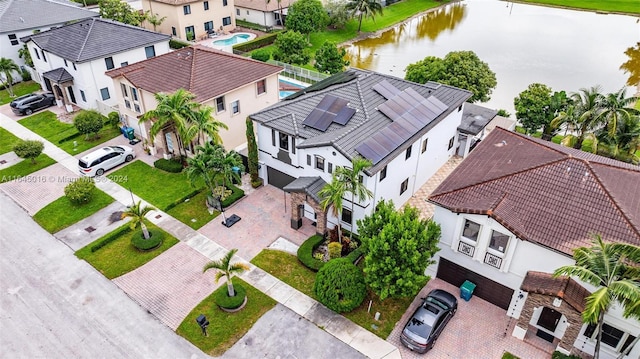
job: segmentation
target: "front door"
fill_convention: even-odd
[[[561,313],[553,309],[548,307],[544,307],[538,320],[537,325],[552,332],[555,332],[558,323],[561,317]]]
[[[70,86],[66,88],[69,96],[70,101],[74,104],[77,104],[73,89],[71,86]]]

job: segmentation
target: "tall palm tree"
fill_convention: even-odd
[[[205,143],[205,136],[207,136],[216,144],[222,144],[222,139],[219,133],[220,129],[228,130],[228,126],[222,122],[216,120],[213,116],[213,108],[209,106],[201,106],[197,112],[195,112],[191,123],[187,129],[187,138],[191,141],[197,137],[198,141],[201,145]]]
[[[153,27],[153,30],[156,31],[157,26],[161,25],[167,17],[166,16],[160,17],[159,14],[152,14],[148,11],[145,15],[145,20],[150,23]]]
[[[184,148],[184,144],[189,142],[187,130],[193,121],[193,118],[201,105],[194,101],[195,95],[182,88],[170,94],[160,93],[155,94],[157,105],[155,109],[148,111],[141,117],[140,122],[144,123],[153,121],[150,130],[151,143],[154,137],[167,126],[171,125],[175,128],[177,137],[180,143],[178,144],[180,151]]]
[[[357,197],[358,201],[360,202],[373,197],[373,193],[361,182],[361,177],[364,170],[372,165],[371,161],[359,156],[357,156],[352,159],[352,167],[340,167],[335,171],[338,173],[337,178],[344,183],[345,191],[351,193],[351,231],[354,232],[354,213],[355,203],[354,199]]]
[[[128,210],[122,213],[122,218],[130,217],[132,219],[130,223],[130,228],[133,230],[140,224],[143,233],[144,239],[149,239],[150,237],[148,230],[144,222],[146,214],[151,211],[155,210],[155,208],[150,206],[141,207],[141,200],[137,204],[133,204]]]
[[[634,108],[630,107],[638,100],[634,97],[626,97],[626,88],[622,88],[617,92],[608,94],[603,96],[600,103],[601,110],[597,117],[596,122],[604,125],[612,138],[616,133],[619,122],[623,122],[633,116],[640,114],[640,112]]]
[[[203,273],[209,270],[209,269],[213,269],[217,271],[215,275],[215,280],[216,284],[221,278],[226,278],[227,288],[229,297],[235,296],[235,292],[232,281],[232,276],[236,274],[240,274],[250,268],[246,264],[237,262],[235,263],[231,263],[231,259],[238,250],[239,249],[233,249],[228,252],[226,256],[221,259],[217,261],[213,261],[206,264],[203,269]]]
[[[11,59],[2,57],[0,60],[0,80],[8,92],[10,97],[15,97],[12,86],[13,84],[13,78],[12,73],[21,71],[16,63]]]
[[[586,298],[586,305],[582,315],[584,322],[597,325],[597,336],[594,354],[595,359],[599,358],[600,347],[602,335],[602,326],[605,314],[613,303],[617,302],[621,304],[624,310],[623,314],[625,318],[631,317],[640,318],[640,246],[623,243],[605,243],[599,235],[594,235],[592,247],[581,247],[575,250],[573,257],[576,264],[560,267],[554,272],[554,276],[566,275],[575,277],[598,288],[597,290]]]
[[[603,128],[597,135],[595,144],[598,145],[599,142],[607,145],[609,154],[617,159],[637,164],[640,160],[635,154],[636,151],[640,150],[640,116],[632,116],[619,121],[615,134],[611,135],[607,128]]]
[[[579,92],[572,94],[571,97],[572,102],[576,108],[577,114],[577,126],[575,129],[577,139],[573,147],[580,150],[586,135],[598,127],[598,117],[601,107],[602,96],[600,86],[594,86],[588,89],[584,88],[580,89]]]
[[[371,17],[375,21],[375,14],[382,15],[383,13],[383,9],[382,5],[379,1],[375,0],[352,0],[347,3],[346,8],[351,11],[352,16],[357,16],[359,19],[358,33],[360,34],[363,17]]]
[[[196,182],[199,178],[203,180],[209,189],[212,195],[213,195],[215,187],[215,173],[213,169],[209,164],[210,158],[207,154],[203,152],[202,147],[198,145],[197,149],[198,153],[193,157],[187,159],[188,166],[186,170],[187,177],[194,187]]]
[[[346,192],[345,182],[339,179],[337,171],[335,171],[332,176],[332,180],[321,189],[318,194],[322,199],[320,204],[325,213],[330,207],[332,210],[332,214],[338,218],[337,225],[339,243],[342,243],[342,236],[340,222],[343,209],[343,197]]]

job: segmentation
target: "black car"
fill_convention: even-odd
[[[13,100],[10,104],[11,109],[15,114],[20,115],[30,115],[34,112],[41,109],[49,107],[55,104],[55,98],[53,94],[49,93],[42,94],[32,93],[33,94],[24,95],[17,98]]]
[[[428,294],[425,298],[421,306],[417,308],[403,329],[400,340],[403,344],[410,349],[419,353],[424,353],[433,348],[434,344],[446,325],[456,312],[457,308],[457,300],[455,296],[441,289],[435,289]]]

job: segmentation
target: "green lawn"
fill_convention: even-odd
[[[117,239],[94,252],[91,252],[91,247],[102,240],[110,234],[108,234],[77,251],[75,254],[78,258],[86,261],[98,270],[108,279],[113,279],[136,269],[150,261],[177,243],[177,239],[151,223],[147,223],[147,228],[164,232],[164,240],[162,246],[156,249],[148,252],[138,251],[131,243],[131,239],[133,235],[141,236],[141,231],[139,227],[133,231],[127,231],[120,235]],[[130,226],[126,223],[124,226]]]
[[[56,163],[56,161],[46,155],[47,154],[41,153],[36,159],[35,165],[31,160],[23,160],[7,168],[0,170],[0,183],[2,183],[14,180],[37,183],[41,182],[45,182],[49,179],[47,178],[36,176],[26,176],[32,173]]]
[[[27,81],[15,84],[14,84],[12,88],[15,95],[17,97],[37,91],[41,89],[40,85],[33,81]],[[0,90],[0,105],[6,104],[12,101],[16,97],[10,97],[8,92],[5,88],[4,90]]]
[[[381,302],[374,293],[369,293],[360,306],[351,312],[342,314],[342,315],[364,328],[370,331],[383,339],[387,338],[397,323],[410,305],[414,297],[395,299],[390,297]],[[307,268],[299,262],[296,256],[281,251],[265,249],[252,259],[251,263],[271,274],[301,292],[317,300],[312,290],[315,279],[315,273]],[[374,317],[376,312],[382,313],[380,320],[376,321]],[[370,299],[373,301],[371,312],[367,312]],[[372,328],[373,323],[378,329]]]
[[[208,210],[205,202],[209,191],[204,190],[187,201],[177,205],[167,211],[168,214],[191,227],[192,229],[196,230],[200,228],[220,214],[218,211],[214,211],[211,215]]]
[[[13,147],[17,144],[20,139],[5,129],[0,126],[0,154],[4,154],[13,151]]]
[[[221,310],[214,304],[213,294],[207,297],[190,312],[178,328],[176,332],[207,354],[216,357],[222,355],[247,333],[262,315],[274,307],[276,302],[266,295],[235,276],[232,283],[242,285],[246,290],[248,299],[245,308],[235,313],[228,313]],[[208,336],[203,336],[200,328],[195,320],[200,314],[205,314],[210,324],[207,330]],[[226,286],[222,285],[218,290],[226,290]]]
[[[632,14],[640,14],[640,2],[637,0],[600,0],[596,1],[590,0],[519,0],[515,2],[529,3],[556,6],[566,8],[571,8],[609,12],[614,12]]]
[[[66,196],[63,196],[43,208],[32,217],[38,224],[50,233],[55,233],[86,218],[112,203],[114,199],[102,191],[96,188],[94,194],[92,201],[88,203],[80,205],[73,204]]]
[[[79,133],[73,124],[65,123],[59,121],[54,113],[50,111],[44,111],[18,121],[22,125],[46,139],[58,147],[70,154],[75,155],[90,149],[115,137],[120,134],[120,130],[111,126],[106,126],[98,132],[98,137],[93,139],[87,140],[83,134],[61,143],[59,141]],[[75,140],[76,146],[73,145]]]
[[[107,176],[112,179],[126,179],[126,181],[118,181],[119,184],[128,189],[130,188],[133,192],[157,208],[164,211],[167,207],[177,201],[179,201],[194,191],[203,187],[201,184],[198,188],[192,187],[185,173],[171,173],[152,167],[141,161],[135,161]]]

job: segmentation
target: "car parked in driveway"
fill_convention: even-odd
[[[454,315],[457,310],[457,300],[455,296],[441,289],[435,289],[428,294],[423,300],[423,302],[412,315],[403,329],[400,339],[403,345],[413,351],[420,353],[424,353],[431,349],[447,324]]]
[[[34,112],[52,106],[56,103],[54,95],[50,93],[41,94],[35,93],[30,94],[21,96],[11,101],[10,106],[12,111],[17,115],[30,115]]]
[[[126,146],[108,146],[99,149],[89,154],[82,157],[78,162],[79,170],[80,174],[91,177],[104,175],[104,172],[125,162],[130,162],[135,156],[134,150],[130,147]]]

